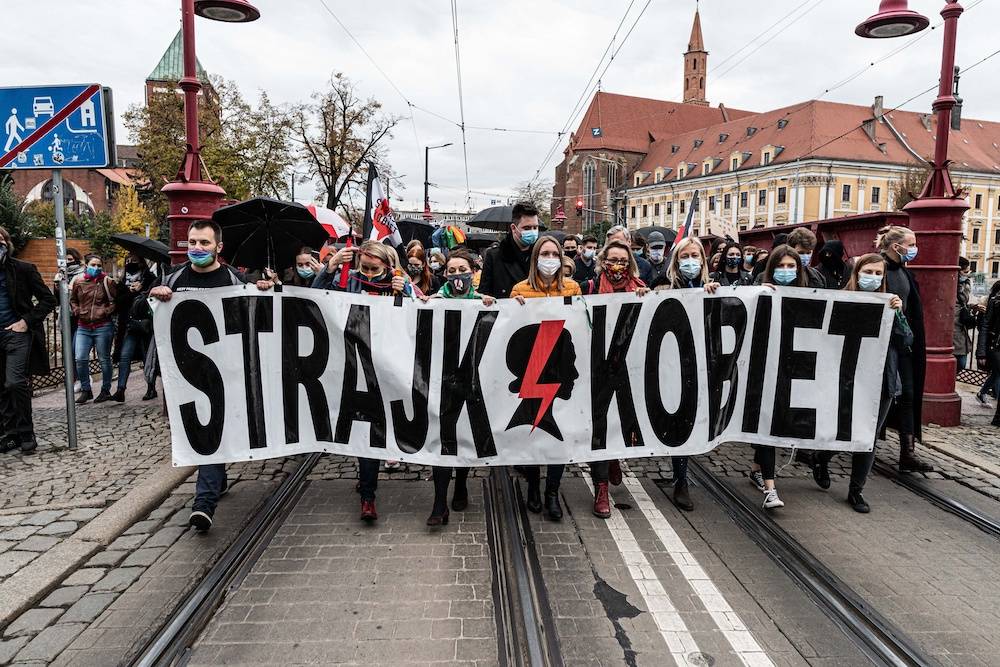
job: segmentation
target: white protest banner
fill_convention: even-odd
[[[187,465],[253,460],[315,451],[447,466],[536,464],[703,453],[727,441],[860,452],[872,448],[892,316],[885,295],[792,288],[724,287],[713,296],[694,290],[531,300],[524,305],[508,299],[488,308],[472,299],[418,301],[294,288],[275,293],[242,286],[179,294],[154,309],[155,333],[171,427],[174,464]]]

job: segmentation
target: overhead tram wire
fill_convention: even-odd
[[[462,138],[463,157],[466,186],[466,207],[471,209],[471,195],[469,178],[466,131],[464,113],[463,87],[462,82],[457,9],[457,0],[451,0],[452,21],[453,25],[456,68],[460,115],[460,127]]]
[[[635,19],[627,34],[617,48],[612,52],[607,64],[598,77],[597,73],[607,54],[614,47],[617,36],[631,9],[635,0],[631,1],[629,5],[609,43],[571,112],[561,131],[562,135],[566,133],[582,109],[581,104],[584,100],[588,99],[595,89],[600,86],[600,81],[615,57],[624,45],[638,22],[651,4],[652,0],[647,1]],[[550,148],[534,176],[529,181],[529,185],[537,180],[542,171],[547,165],[554,153],[558,148],[561,137],[560,135]],[[597,80],[596,86],[592,86],[596,76]]]
[[[715,65],[712,69],[708,71],[709,74],[714,73],[714,70],[720,68],[726,63],[750,46],[759,39],[768,33],[782,22],[813,0],[804,0],[804,1],[773,23],[766,29],[749,40],[745,44]]]

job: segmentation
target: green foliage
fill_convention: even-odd
[[[607,232],[614,224],[612,221],[605,220],[596,223],[583,230],[583,235],[592,235],[598,239],[600,244],[604,240]]]
[[[112,218],[114,233],[124,233],[144,236],[148,225],[151,237],[155,238],[157,233],[157,225],[155,219],[140,201],[136,190],[132,185],[120,187],[115,194],[114,214]],[[116,251],[116,255],[122,260],[125,256],[125,250],[119,247]]]
[[[14,191],[13,183],[8,174],[3,174],[0,178],[0,226],[4,227],[11,235],[16,250],[23,247],[26,241],[31,238],[30,229],[31,219],[23,212],[24,202]]]
[[[291,120],[288,114],[271,103],[266,93],[262,93],[256,107],[248,103],[233,82],[213,77],[213,85],[218,96],[204,95],[199,106],[199,126],[204,175],[215,181],[234,199],[262,196],[285,197],[287,193],[286,175],[295,162],[291,142]],[[168,208],[166,198],[160,193],[163,186],[175,178],[186,150],[183,95],[159,94],[152,96],[147,106],[132,105],[124,116],[124,122],[136,143],[140,169],[149,183],[140,196],[146,209],[160,221],[165,221]]]

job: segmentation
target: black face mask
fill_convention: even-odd
[[[130,272],[137,272],[140,268],[140,264],[135,262],[130,262],[125,265],[126,270]]]
[[[421,275],[423,272],[423,267],[417,265],[407,264],[407,273],[411,276],[415,277]]]
[[[456,294],[464,294],[468,292],[472,284],[473,273],[462,273],[460,274],[452,274],[447,277],[451,290]]]
[[[571,258],[575,258],[575,257],[577,253],[577,249],[575,248],[571,248],[573,249],[564,249],[564,252],[567,257]]]

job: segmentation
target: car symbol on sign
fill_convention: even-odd
[[[35,97],[33,101],[33,114],[37,117],[41,115],[45,115],[54,116],[54,105],[51,97],[46,96],[44,97]]]

